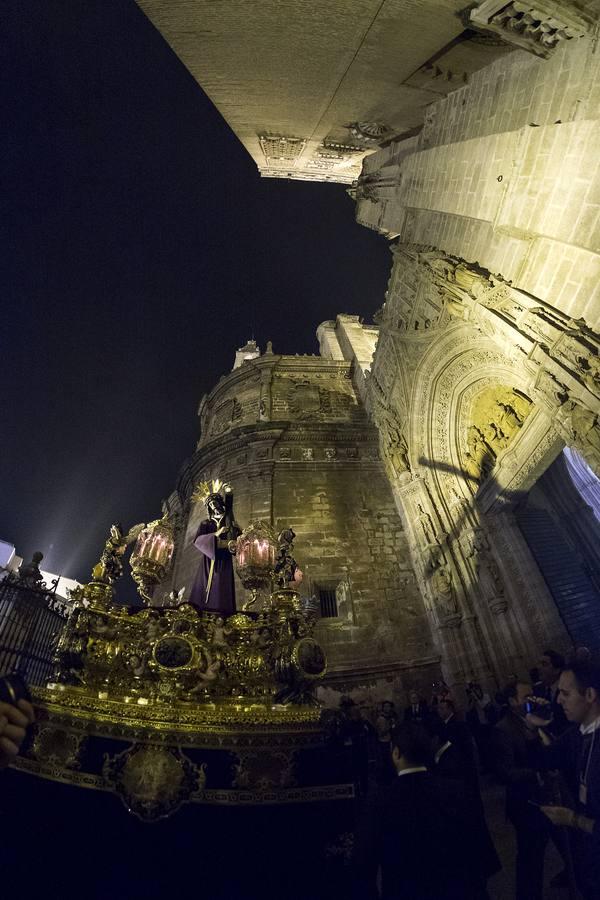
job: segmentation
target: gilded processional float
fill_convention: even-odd
[[[42,778],[119,795],[128,810],[147,822],[168,817],[185,803],[252,804],[342,799],[353,793],[328,764],[319,708],[312,691],[327,669],[324,652],[312,634],[315,622],[314,608],[295,590],[297,566],[292,555],[293,532],[287,529],[277,536],[269,524],[255,521],[229,541],[233,519],[226,484],[200,484],[195,498],[219,500],[214,532],[215,544],[226,547],[250,598],[243,609],[225,617],[213,609],[183,602],[150,607],[151,591],[169,575],[175,544],[174,528],[166,517],[127,531],[114,524],[89,583],[74,593],[74,607],[55,649],[56,678],[45,686],[32,688],[38,719],[17,769]],[[131,573],[144,607],[116,604],[115,584],[123,575],[123,556],[131,544]]]

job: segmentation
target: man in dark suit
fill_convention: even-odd
[[[585,900],[599,900],[600,896],[600,666],[587,662],[573,662],[560,674],[558,699],[570,724],[578,726],[570,728],[543,750],[542,757],[546,767],[559,770],[565,778],[572,798],[570,807],[544,806],[542,810],[555,826],[565,827],[569,836],[578,886]],[[534,717],[533,724],[539,724]]]
[[[493,730],[491,753],[492,768],[498,778],[506,787],[506,814],[515,830],[517,845],[516,872],[516,900],[543,900],[543,873],[545,849],[550,836],[549,824],[539,809],[539,803],[544,799],[538,774],[538,761],[541,748],[541,740],[535,728],[529,726],[526,720],[528,699],[533,692],[530,684],[517,682],[506,687],[504,693],[508,711]]]
[[[392,737],[392,759],[396,772],[394,781],[366,813],[357,830],[355,858],[355,899],[365,900],[377,896],[375,886],[378,867],[381,867],[382,900],[471,900],[484,896],[485,878],[478,856],[472,849],[477,846],[476,824],[464,803],[460,787],[429,773],[427,766],[430,755],[430,742],[427,733],[418,725],[403,723],[397,727]]]
[[[438,703],[437,712],[442,724],[440,738],[442,745],[449,741],[458,757],[461,770],[461,777],[474,799],[480,796],[479,772],[479,765],[477,749],[471,730],[467,724],[457,718],[454,702],[448,698]]]
[[[429,715],[429,708],[426,702],[422,700],[417,691],[412,690],[409,694],[409,706],[406,707],[404,713],[404,722],[424,723],[427,719]]]

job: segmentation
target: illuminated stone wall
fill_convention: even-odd
[[[545,0],[540,9],[497,0],[440,7],[423,0],[410,6],[397,0],[358,4],[307,4],[293,11],[271,2],[261,9],[237,3],[217,22],[210,4],[139,2],[219,108],[265,176],[351,182],[362,159],[361,175],[348,192],[357,199],[357,221],[393,240],[394,263],[377,330],[345,315],[318,327],[322,359],[265,356],[221,382],[201,408],[203,441],[178,486],[188,541],[201,512],[184,507],[196,477],[226,473],[235,483],[239,517],[296,520],[310,579],[338,578],[347,543],[356,622],[331,626],[328,641],[342,679],[345,666],[358,673],[398,639],[398,660],[414,654],[427,628],[413,594],[412,565],[435,646],[441,651],[445,678],[456,687],[475,677],[492,686],[512,671],[527,672],[545,645],[567,650],[572,641],[517,522],[516,509],[565,446],[575,448],[594,472],[600,473],[600,76],[600,52],[597,42],[598,0]],[[194,563],[184,541],[179,550],[178,577],[188,582]],[[405,600],[394,606],[399,578],[407,578]],[[371,596],[368,574],[382,580]],[[392,558],[405,574],[389,576]],[[394,519],[390,495],[401,517]]]
[[[368,406],[379,431],[382,454],[404,522],[415,567],[433,629],[443,649],[445,677],[457,685],[474,676],[490,683],[513,671],[525,673],[545,645],[567,650],[572,641],[515,518],[515,510],[565,445],[573,446],[598,469],[597,415],[600,387],[591,364],[598,359],[600,341],[592,329],[482,270],[433,249],[397,244],[385,305],[379,315],[380,336],[367,387]]]
[[[434,632],[438,635],[447,679],[457,685],[474,673],[483,680],[502,680],[509,671],[526,672],[544,645],[567,650],[576,636],[568,633],[516,521],[515,510],[564,447],[574,447],[596,473],[600,472],[600,178],[597,149],[600,138],[600,53],[590,34],[558,42],[551,52],[529,45],[499,59],[471,76],[467,84],[428,107],[420,134],[391,143],[366,159],[357,189],[357,221],[395,239],[388,292],[379,320],[379,341],[366,391],[367,405],[381,435],[382,453],[406,528],[417,573]],[[493,19],[503,4],[485,3]]]
[[[394,142],[365,161],[363,178],[369,197],[358,200],[357,221],[386,233],[398,235],[402,243],[426,245],[481,266],[576,319],[582,317],[597,331],[600,325],[600,178],[597,149],[600,142],[600,53],[591,38],[565,43],[548,61],[519,50],[500,59],[471,77],[469,83],[429,107],[421,133],[408,141]]]
[[[280,356],[268,353],[235,369],[200,403],[202,435],[196,452],[184,467],[177,490],[167,502],[179,518],[181,529],[172,584],[161,586],[160,595],[173,587],[190,589],[200,557],[191,543],[199,522],[205,515],[204,506],[190,503],[192,488],[199,480],[220,477],[230,482],[234,492],[236,518],[242,527],[252,520],[266,519],[278,530],[289,525],[296,533],[295,555],[304,573],[303,593],[319,595],[319,590],[337,591],[338,617],[322,618],[316,630],[328,653],[333,687],[351,689],[358,684],[370,687],[375,697],[394,696],[402,703],[408,686],[429,685],[439,672],[439,659],[412,566],[406,538],[379,452],[377,431],[369,421],[352,380],[354,366],[348,360],[317,357]],[[356,348],[364,356],[368,336],[357,334]],[[340,317],[346,327],[358,323],[354,317]],[[238,606],[244,591],[238,584]]]

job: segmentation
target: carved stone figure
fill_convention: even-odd
[[[487,540],[481,531],[474,531],[470,538],[470,547],[467,556],[472,558],[479,581],[480,589],[488,602],[501,597],[505,594],[501,575],[495,560],[492,555]]]
[[[338,617],[351,623],[354,623],[354,618],[351,581],[347,567],[343,567],[344,574],[336,588],[336,601],[338,613]]]
[[[586,387],[593,393],[597,395],[600,393],[600,355],[596,355],[585,358],[580,358],[580,375]]]
[[[600,453],[600,426],[599,417],[590,410],[580,405],[575,405],[571,415],[572,428],[576,441],[584,451],[588,449],[595,455]]]
[[[520,428],[523,424],[524,418],[512,404],[499,402],[496,404],[502,412],[501,422],[506,431],[513,432]]]
[[[493,452],[499,452],[505,448],[509,442],[509,437],[498,423],[494,421],[489,421],[483,428],[483,434],[485,441]]]
[[[462,300],[455,296],[447,295],[445,306],[448,313],[455,318],[465,321],[469,320],[470,309]]]
[[[424,510],[422,505],[418,502],[417,506],[417,510],[419,514],[419,524],[425,540],[425,544],[429,546],[430,545],[437,543],[433,523],[430,515]]]
[[[30,563],[26,564],[22,563],[18,569],[19,580],[27,587],[34,588],[40,588],[43,583],[43,577],[40,571],[39,564],[43,560],[43,555],[40,551],[36,551],[33,555]]]
[[[430,564],[430,573],[429,577],[431,589],[433,595],[436,608],[441,615],[446,616],[455,615],[458,611],[458,607],[456,591],[453,581],[453,577],[449,567],[445,561],[442,553],[440,551],[432,553]]]
[[[405,472],[410,472],[410,465],[407,442],[397,429],[394,429],[394,433],[391,433],[388,448],[389,459],[396,474],[401,474]]]
[[[475,426],[470,426],[467,433],[468,472],[476,480],[483,480],[490,474],[495,462],[495,453],[486,441],[484,436],[480,429]]]

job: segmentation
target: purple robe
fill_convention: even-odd
[[[213,521],[208,519],[201,522],[194,540],[194,545],[201,554],[199,567],[193,584],[189,602],[201,610],[206,610],[218,613],[222,616],[232,615],[236,611],[233,560],[231,552],[218,546],[219,539],[215,535],[218,525]],[[207,599],[207,591],[212,560],[214,561],[213,574]]]

